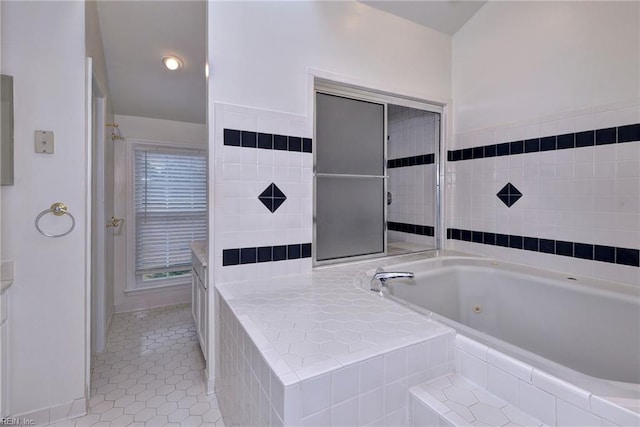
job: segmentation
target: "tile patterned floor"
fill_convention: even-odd
[[[118,314],[114,316],[105,352],[92,357],[91,395],[89,415],[57,424],[55,426],[97,426],[101,427],[142,426],[146,427],[167,426],[224,426],[217,400],[215,395],[206,396],[204,385],[204,364],[190,310],[190,304]]]

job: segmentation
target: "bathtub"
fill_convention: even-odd
[[[411,271],[415,273],[415,280],[403,279],[392,280],[384,293],[386,297],[454,328],[457,332],[596,394],[634,399],[640,399],[640,287],[567,276],[557,273],[478,258],[450,257],[432,259],[386,267],[385,271]],[[373,270],[359,278],[359,286],[368,290]]]

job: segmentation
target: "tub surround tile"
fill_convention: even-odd
[[[640,141],[640,124],[633,124],[629,125],[618,127],[618,142],[620,143],[629,142]]]
[[[528,415],[513,405],[495,396],[458,374],[452,373],[441,378],[410,388],[410,426],[439,425],[437,421],[444,420],[449,425],[455,426],[474,425],[488,425],[497,426],[501,425],[542,426],[543,422]]]
[[[522,197],[522,193],[511,183],[507,183],[497,194],[497,196],[506,206],[510,208],[512,206]]]
[[[428,343],[424,343],[420,343],[407,348],[407,376],[412,376],[428,370]]]
[[[354,426],[359,424],[359,410],[360,410],[358,397],[356,397],[338,404],[332,407],[332,419],[331,425],[336,426]]]
[[[546,424],[551,426],[556,425],[556,400],[554,396],[539,389],[523,381],[520,381],[519,386],[519,402],[518,407],[522,409],[525,412],[541,420]]]
[[[473,378],[469,377],[458,367],[458,377],[452,376],[439,378],[420,385],[424,389],[429,391],[430,395],[441,402],[451,398],[451,393],[445,394],[437,391],[457,382],[458,386],[473,390],[479,402],[492,404],[483,393],[488,393],[499,400],[503,399],[511,404],[514,410],[525,416],[529,414],[543,421],[547,425],[569,426],[640,425],[640,408],[637,400],[631,399],[595,396],[589,392],[540,370],[535,369],[490,347],[487,352],[487,390],[483,390]],[[518,421],[511,417],[512,422],[522,425],[533,425],[523,417]],[[457,345],[457,361],[465,352]],[[471,380],[472,387],[467,386]],[[432,408],[438,405],[429,404]],[[466,341],[472,341],[466,337]]]
[[[589,410],[591,393],[571,384],[561,380],[535,368],[533,371],[532,379],[533,385],[558,397],[573,405],[585,410]]]
[[[271,183],[258,197],[258,198],[269,211],[273,213],[287,200],[286,196],[275,183]]]
[[[301,382],[301,407],[300,414],[303,419],[308,416],[327,408],[331,405],[331,375],[328,374],[315,377]]]
[[[488,158],[496,156],[505,156],[544,151],[570,149],[590,146],[640,141],[640,124],[632,124],[623,126],[589,130],[566,134],[556,135],[511,142],[451,150],[447,151],[447,161],[452,162]]]
[[[214,264],[226,267],[214,269],[214,283],[298,275],[312,270],[311,254],[306,255],[305,248],[300,248],[300,256],[296,257],[295,248],[289,256],[286,244],[300,244],[312,241],[313,171],[313,141],[302,117],[298,115],[247,107],[239,107],[221,103],[214,103],[214,146],[210,152],[214,166],[212,188],[215,192],[213,236]],[[250,251],[245,254],[244,262],[240,262],[240,253],[233,249],[257,248],[256,262],[251,262],[252,258]],[[239,255],[236,261],[234,251]]]
[[[487,387],[487,374],[488,364],[482,360],[459,349],[456,353],[456,371],[476,384],[485,388]]]
[[[487,360],[490,364],[500,368],[507,373],[512,375],[519,379],[523,380],[530,383],[532,382],[532,378],[533,368],[529,365],[495,350],[490,348],[487,353]]]
[[[472,233],[468,242],[482,245],[462,243],[455,238],[447,242],[449,248],[502,258],[506,261],[531,264],[547,269],[564,271],[631,284],[640,283],[640,261],[640,224],[628,215],[638,213],[640,177],[640,105],[636,99],[629,102],[590,107],[577,111],[567,111],[556,117],[532,117],[525,122],[474,130],[453,136],[446,166],[446,184],[449,189],[446,204],[447,224],[450,228],[539,239],[537,251],[535,241],[523,242],[523,249],[533,252],[565,255],[552,257],[527,254],[494,240],[480,239]],[[493,197],[506,182],[513,184],[525,195],[509,210]],[[524,153],[518,154],[511,153],[511,142],[524,141]],[[562,246],[556,251],[555,241],[574,243],[571,253]],[[614,248],[612,253],[604,253],[596,246]],[[597,260],[601,262],[584,264],[583,260]],[[615,248],[630,249],[619,251],[617,255]],[[510,248],[506,251],[495,246]]]
[[[306,275],[282,278],[276,281],[251,281],[216,285],[216,298],[219,302],[221,359],[219,376],[221,406],[238,424],[249,423],[254,419],[267,423],[284,421],[284,425],[303,425],[333,415],[338,420],[352,419],[357,412],[360,424],[399,420],[408,410],[408,387],[429,378],[434,368],[444,366],[451,370],[453,331],[410,310],[354,285],[353,280],[373,267],[381,265],[381,259],[344,266],[328,267]],[[243,392],[254,409],[240,409],[235,401]],[[424,258],[424,254],[403,256],[407,260]],[[239,382],[233,378],[247,379]],[[445,347],[438,352],[437,346]]]
[[[635,426],[640,425],[640,413],[627,409],[618,404],[614,403],[615,398],[609,398],[592,395],[590,399],[591,408],[591,412],[615,424],[622,426]]]
[[[488,366],[487,377],[487,390],[497,396],[515,405],[519,404],[519,381],[515,376],[511,375],[491,364]]]
[[[331,373],[332,380],[331,383],[332,391],[331,389],[332,404],[337,404],[358,395],[359,393],[359,368],[358,364],[353,364],[337,370],[336,370]]]
[[[425,154],[419,155],[400,158],[391,159],[387,160],[387,168],[395,168],[415,166],[423,165],[434,164],[435,156],[432,152],[431,154]]]
[[[326,426],[331,425],[331,410],[332,409],[328,408],[324,410],[317,413],[301,419],[300,424],[302,426]]]
[[[483,361],[487,361],[487,353],[489,349],[486,345],[481,344],[474,340],[472,340],[460,334],[456,334],[455,341],[456,347],[463,351],[472,355]]]
[[[381,387],[360,395],[359,399],[360,415],[360,425],[365,425],[382,419],[383,414],[384,396],[382,387]]]
[[[397,222],[388,221],[387,226],[388,230],[425,236],[434,236],[434,226],[412,224]]]
[[[383,421],[385,426],[407,426],[408,420],[408,416],[407,411],[404,407],[403,409],[397,411],[391,414],[386,416]],[[376,425],[381,425],[380,423]]]
[[[363,393],[383,385],[384,381],[384,360],[383,356],[377,356],[366,360],[359,364],[360,373],[359,388],[361,393]]]
[[[271,246],[242,248],[224,249],[222,256],[222,266],[233,266],[243,264],[250,264],[298,259],[311,257],[311,243],[298,244]]]
[[[382,425],[386,422],[400,423],[408,413],[413,426],[425,418],[465,424],[487,422],[502,423],[504,417],[510,422],[522,425],[556,425],[556,420],[590,420],[600,417],[621,425],[638,415],[611,401],[586,395],[581,390],[464,336],[454,336],[452,331],[405,308],[354,285],[367,278],[366,272],[378,266],[402,262],[397,259],[377,260],[323,268],[309,274],[272,281],[241,282],[217,285],[216,298],[219,302],[221,357],[218,378],[221,389],[218,397],[225,414],[232,413],[234,424],[312,425],[317,422],[333,424]],[[423,259],[425,254],[402,256],[405,261]],[[440,413],[424,408],[425,402]]]
[[[634,267],[640,267],[640,249],[626,248],[596,245],[588,243],[574,242],[560,240],[546,239],[528,236],[496,234],[478,231],[447,228],[447,239],[464,241],[494,246],[500,246],[529,251],[538,252],[562,256],[629,266]]]
[[[602,419],[561,399],[557,399],[557,426],[571,426],[582,427],[601,426],[602,422]]]
[[[259,133],[252,131],[225,128],[223,131],[223,145],[229,146],[264,149],[273,150],[312,153],[312,140],[308,138],[267,133]]]

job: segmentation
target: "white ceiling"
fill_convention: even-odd
[[[170,1],[163,0],[149,1],[133,0],[129,1],[99,0],[98,9],[113,108],[116,114],[199,123],[205,123],[206,107],[205,65],[206,47],[206,15],[205,2],[184,0]],[[453,34],[484,5],[485,1],[445,0],[439,1],[359,0],[371,6],[445,33]],[[184,60],[184,68],[178,72],[170,72],[161,64],[162,57],[174,54]]]
[[[206,107],[205,67],[206,17],[205,1],[114,1],[102,0],[97,2],[113,109],[116,114],[199,123],[205,123]],[[184,68],[177,72],[167,71],[162,62],[162,57],[174,54],[183,60]]]
[[[427,27],[452,35],[460,29],[487,1],[482,0],[473,0],[469,1],[461,0],[413,0],[409,1],[403,0],[358,0],[364,3],[371,6]]]

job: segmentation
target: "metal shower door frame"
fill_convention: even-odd
[[[347,262],[352,262],[387,256],[387,239],[388,231],[387,227],[388,209],[386,198],[389,177],[387,169],[388,151],[388,105],[393,104],[439,114],[438,140],[435,147],[434,160],[436,164],[436,193],[435,231],[434,236],[437,250],[441,248],[441,207],[440,152],[444,128],[442,118],[444,107],[416,98],[410,98],[369,89],[338,83],[328,80],[316,78],[314,83],[313,100],[313,137],[312,141],[313,163],[313,227],[312,262],[314,267]],[[384,107],[383,140],[384,147],[383,156],[383,176],[375,176],[383,179],[384,208],[383,221],[383,251],[371,254],[353,256],[317,261],[317,206],[316,202],[317,186],[317,178],[327,174],[317,174],[317,98],[318,93],[328,95],[337,96],[354,100],[379,104]],[[365,176],[372,179],[374,176]],[[349,175],[355,178],[357,175]]]

